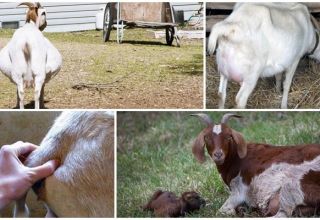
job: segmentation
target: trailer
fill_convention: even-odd
[[[126,2],[111,2],[106,5],[104,16],[103,38],[104,42],[109,41],[111,31],[114,27],[116,30],[117,42],[122,43],[124,36],[124,29],[129,28],[144,28],[161,29],[165,29],[166,33],[166,43],[171,46],[174,40],[176,40],[178,46],[180,46],[180,40],[177,34],[177,25],[175,21],[174,11],[171,3],[167,2],[140,2],[136,3]]]

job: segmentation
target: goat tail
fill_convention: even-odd
[[[224,21],[219,23],[218,23],[212,27],[211,32],[209,37],[207,51],[208,55],[213,55],[215,51],[217,46],[217,42],[220,36],[226,36],[226,37],[235,30],[234,24],[225,22]]]

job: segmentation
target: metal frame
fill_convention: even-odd
[[[166,31],[166,40],[168,45],[172,45],[173,40],[176,39],[177,45],[179,48],[180,46],[180,39],[177,33],[178,33],[177,24],[176,26],[174,15],[174,11],[173,7],[171,3],[169,3],[170,5],[171,15],[172,19],[172,23],[165,23],[149,22],[143,23],[145,24],[141,26],[137,23],[132,22],[130,23],[130,27],[142,28],[164,28]],[[116,3],[108,3],[106,7],[106,10],[108,10],[108,4],[110,9],[109,16],[113,19],[113,14],[115,14],[110,11],[114,9],[113,8],[111,4],[116,4],[116,8],[117,12],[116,19],[117,43],[122,43],[124,36],[124,28],[128,26],[126,21],[121,19],[121,7],[120,7],[122,3],[118,2]],[[105,42],[109,40],[109,35],[106,39],[105,34],[107,31],[110,35],[111,28],[112,30],[112,25],[109,25],[106,21],[106,16],[108,15],[105,10],[104,25],[104,39]],[[105,27],[107,25],[109,27]]]

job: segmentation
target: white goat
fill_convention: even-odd
[[[53,175],[38,183],[33,188],[38,195],[38,199],[44,201],[48,210],[47,216],[74,217],[113,217],[114,209],[114,118],[113,114],[105,112],[80,112],[68,111],[62,113],[57,119],[40,145],[40,147],[29,155],[24,164],[30,167],[38,166],[46,161],[54,159],[60,161],[60,167],[55,171]],[[16,202],[14,217],[29,217],[29,212],[25,203],[25,197]]]
[[[229,17],[213,26],[211,32],[208,43],[208,52],[211,56],[217,48],[216,56],[218,68],[220,74],[219,97],[220,95],[219,108],[224,108],[228,80],[232,80],[241,84],[241,87],[236,97],[237,108],[245,108],[249,97],[256,85],[259,78],[264,77],[276,76],[277,80],[281,79],[281,73],[284,72],[286,77],[283,86],[283,94],[281,108],[287,108],[287,103],[288,95],[294,73],[301,58],[307,54],[311,57],[319,60],[320,56],[320,51],[318,46],[319,36],[311,21],[310,14],[306,6],[298,3],[238,3]]]
[[[35,108],[38,109],[44,106],[44,89],[45,83],[49,81],[52,77],[60,71],[62,63],[62,58],[59,52],[43,35],[41,31],[46,27],[46,13],[45,9],[41,7],[40,3],[21,3],[20,5],[27,5],[29,8],[27,12],[26,24],[15,32],[11,40],[0,52],[0,71],[4,73],[11,81],[17,85],[17,106],[19,105],[20,109],[24,109],[24,90],[25,88],[34,86],[35,92],[34,91]]]

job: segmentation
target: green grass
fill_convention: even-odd
[[[145,204],[155,190],[160,189],[172,191],[178,194],[190,190],[197,190],[206,200],[207,206],[198,212],[189,217],[218,217],[216,213],[228,196],[228,190],[222,181],[214,165],[209,159],[202,165],[197,163],[191,152],[192,143],[204,126],[196,119],[189,116],[190,112],[164,112],[160,113],[152,112],[138,112],[132,113],[118,113],[118,130],[117,183],[118,217],[152,217],[151,213],[142,211],[140,206]],[[266,112],[242,112],[243,120],[233,120],[229,123],[231,127],[243,133],[246,140],[252,142],[260,142],[278,145],[286,145],[308,143],[320,143],[320,118],[317,112],[292,113]],[[209,113],[215,121],[219,121],[224,113]]]

